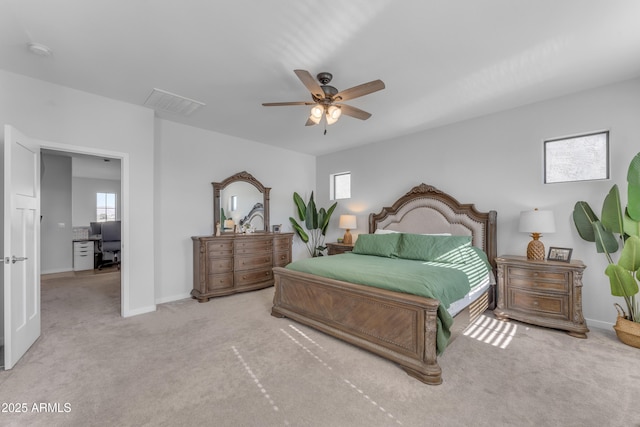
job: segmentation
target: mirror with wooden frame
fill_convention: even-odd
[[[216,225],[220,224],[220,233],[232,233],[236,230],[248,229],[254,232],[269,232],[269,197],[270,187],[265,187],[248,172],[244,171],[229,177],[221,182],[213,182],[214,198],[214,234],[216,230]]]

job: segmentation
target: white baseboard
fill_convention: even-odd
[[[190,293],[185,293],[187,294],[182,294],[156,299],[156,304],[160,304],[167,303],[184,299],[192,298]]]
[[[144,307],[133,310],[128,311],[124,313],[123,312],[123,317],[130,317],[134,316],[148,313],[156,311],[156,305],[145,307]]]
[[[64,273],[69,272],[73,272],[73,269],[65,268],[63,269],[55,269],[43,271],[41,271],[41,275],[49,274]]]
[[[591,319],[585,319],[588,327],[591,328],[591,327],[599,329],[610,330],[614,327],[614,323],[605,322],[597,320]]]

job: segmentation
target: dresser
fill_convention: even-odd
[[[497,318],[503,320],[513,319],[532,324],[569,331],[569,335],[580,338],[587,338],[588,329],[582,313],[582,277],[585,266],[580,260],[573,260],[569,262],[528,260],[525,256],[501,256],[496,258],[498,281],[498,295],[497,308],[493,311]]]
[[[282,267],[291,262],[291,249],[293,233],[252,233],[248,234],[225,234],[221,236],[210,236],[192,237],[193,247],[193,289],[190,294],[200,302],[205,302],[214,297],[227,295],[269,287],[274,284],[272,268],[277,266]]]

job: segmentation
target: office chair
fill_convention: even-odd
[[[103,260],[97,269],[101,270],[105,266],[116,265],[119,270],[120,268],[121,233],[121,221],[109,221],[102,223],[101,232],[101,251],[103,255]],[[113,254],[113,258],[108,260],[104,260],[104,253],[109,253]]]

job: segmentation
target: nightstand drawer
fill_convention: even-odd
[[[561,281],[567,281],[567,273],[563,272],[543,271],[523,268],[513,267],[509,267],[508,270],[509,275],[514,276],[520,276],[526,278],[538,280]]]
[[[508,297],[509,301],[509,307],[515,310],[520,310],[532,313],[537,313],[564,319],[568,319],[568,296],[558,295],[539,295],[515,289],[509,289]]]
[[[569,291],[569,283],[566,277],[561,280],[556,281],[544,278],[542,273],[539,277],[527,277],[511,275],[509,271],[509,282],[510,286],[518,287],[533,290],[539,289],[544,290],[558,291],[559,292],[565,293]]]

